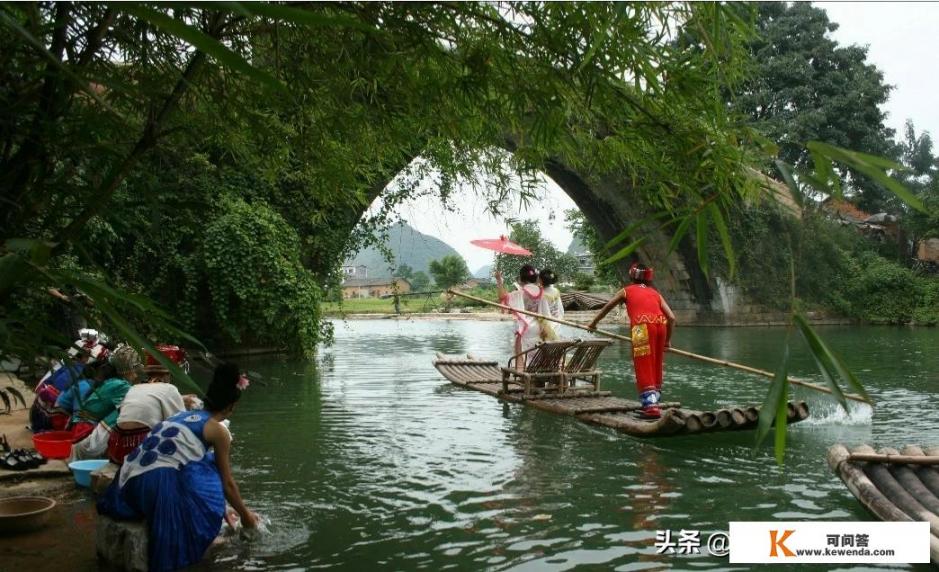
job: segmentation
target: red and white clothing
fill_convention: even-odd
[[[624,288],[624,299],[630,322],[633,358],[639,395],[651,390],[661,391],[663,377],[663,362],[667,333],[667,318],[662,309],[661,295],[653,287],[643,284],[632,284]]]
[[[508,293],[502,303],[515,310],[523,310],[544,315],[550,315],[550,309],[544,295],[544,289],[535,284],[527,284],[520,286],[516,285],[516,290]],[[542,341],[543,327],[543,321],[531,316],[517,312],[512,312],[516,322],[515,337],[521,340],[521,352],[532,348]]]

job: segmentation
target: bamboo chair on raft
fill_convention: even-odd
[[[507,366],[501,368],[503,393],[509,393],[509,383],[521,384],[524,395],[532,395],[536,388],[546,392],[562,393],[575,388],[578,379],[591,384],[593,391],[599,391],[600,370],[596,369],[597,360],[604,349],[613,343],[604,339],[591,340],[572,340],[544,342],[509,359]],[[527,360],[524,370],[518,369],[519,359]]]
[[[564,391],[571,389],[576,389],[576,381],[581,380],[591,385],[594,392],[600,390],[600,377],[601,371],[595,366],[603,350],[612,345],[613,341],[608,339],[590,339],[577,341],[570,356],[566,360],[563,379]]]
[[[510,358],[506,366],[501,368],[503,393],[509,393],[509,383],[513,382],[521,385],[525,395],[531,395],[535,386],[546,390],[563,391],[563,378],[566,353],[576,342],[572,341],[543,342]],[[519,369],[519,359],[523,360],[524,369]]]

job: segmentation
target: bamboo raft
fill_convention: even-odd
[[[599,294],[575,291],[561,293],[561,300],[565,311],[582,311],[597,310],[603,307],[609,300],[611,296],[608,294]]]
[[[614,429],[636,437],[653,437],[755,429],[759,415],[759,406],[725,408],[713,411],[701,411],[686,409],[676,402],[661,402],[662,417],[658,419],[646,419],[640,416],[640,402],[615,397],[608,391],[595,391],[591,388],[579,388],[560,394],[545,392],[526,395],[519,384],[510,384],[508,393],[503,390],[503,377],[498,362],[482,360],[471,356],[438,354],[433,366],[453,384],[487,394],[508,402],[520,403],[557,414],[573,416],[584,422]],[[788,403],[787,422],[791,424],[804,420],[809,416],[808,406],[804,401]]]
[[[931,531],[930,544],[930,556],[933,563],[939,564],[939,448],[924,450],[917,446],[906,446],[900,451],[886,447],[877,452],[871,446],[863,445],[849,451],[844,445],[837,444],[829,449],[827,457],[829,466],[841,479],[850,491],[871,514],[884,521],[929,521]]]

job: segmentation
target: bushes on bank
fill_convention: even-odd
[[[854,229],[842,226],[817,213],[808,213],[802,221],[781,214],[771,207],[763,206],[745,209],[731,219],[730,227],[738,257],[739,269],[736,283],[750,300],[777,309],[788,309],[790,254],[787,236],[797,236],[801,231],[802,243],[794,245],[797,293],[809,309],[827,309],[841,315],[873,323],[890,324],[914,323],[932,325],[939,324],[939,278],[919,275],[897,262],[884,257],[878,251],[879,246],[858,234]],[[718,266],[718,271],[726,274],[726,267]]]

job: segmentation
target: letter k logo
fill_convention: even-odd
[[[777,538],[779,531],[777,530],[770,530],[770,540],[771,544],[769,557],[778,557],[777,546],[782,552],[784,557],[788,557],[795,556],[795,553],[788,549],[784,543],[796,530],[785,530],[781,537]]]

